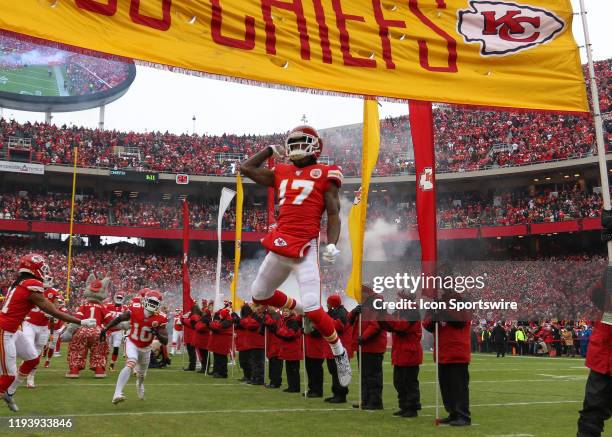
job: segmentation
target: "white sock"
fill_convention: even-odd
[[[36,372],[36,370],[38,369],[34,368],[27,377],[27,382],[30,384],[34,384],[34,379]]]
[[[19,386],[24,382],[25,378],[25,377],[18,373],[14,380],[11,384],[7,390],[7,391],[9,395],[13,395],[16,391]]]
[[[334,343],[330,343],[330,345],[332,352],[334,356],[342,355],[343,354],[345,350],[340,340],[338,340],[338,341]]]
[[[123,390],[129,379],[133,371],[134,370],[129,367],[125,366],[121,371],[118,376],[115,392],[114,396],[116,397],[122,394]]]

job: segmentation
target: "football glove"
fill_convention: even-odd
[[[97,326],[97,322],[95,318],[90,318],[86,319],[82,319],[80,324],[81,326],[89,328],[93,328],[93,327]]]
[[[272,151],[273,155],[275,158],[284,159],[286,156],[286,150],[284,146],[278,145],[271,145],[269,146]]]
[[[329,243],[325,248],[323,252],[323,259],[328,262],[332,264],[335,263],[335,262],[338,257],[340,253],[340,252],[333,243]]]
[[[102,329],[99,336],[99,341],[102,343],[106,341],[106,329]]]

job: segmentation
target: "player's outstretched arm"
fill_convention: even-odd
[[[168,335],[166,327],[163,327],[155,329],[154,333],[158,339],[163,345],[167,345],[168,343]]]
[[[129,321],[131,315],[130,311],[125,311],[115,318],[109,322],[107,326],[103,328],[104,331],[108,331],[108,330],[122,322]]]
[[[341,226],[340,211],[339,189],[337,185],[333,183],[330,183],[325,192],[325,203],[327,215],[327,244],[337,244],[339,239]]]
[[[262,167],[262,166],[273,154],[273,150],[271,146],[268,146],[244,161],[240,165],[240,170],[241,174],[251,179],[258,184],[270,187],[274,187],[274,173],[269,169]]]
[[[81,326],[81,320],[69,314],[65,313],[61,311],[52,303],[44,297],[42,293],[30,293],[29,300],[37,306],[44,312],[55,318],[56,318],[68,323],[73,323]]]

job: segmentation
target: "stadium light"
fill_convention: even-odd
[[[551,180],[551,177],[547,177],[544,179],[548,180]]]
[[[567,175],[564,175],[564,178],[568,178],[571,176]]]
[[[533,181],[535,182],[539,182],[539,178],[534,178]]]
[[[579,177],[580,175],[581,174],[578,173],[574,174],[574,177]]]

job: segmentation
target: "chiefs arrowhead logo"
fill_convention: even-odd
[[[526,5],[520,5],[511,2],[471,0],[469,4],[471,9],[463,10],[458,10],[458,31],[463,37],[466,43],[481,43],[481,56],[504,56],[519,52],[551,41],[565,29],[566,25],[563,20],[551,12],[547,10]]]
[[[278,247],[285,247],[288,245],[286,241],[282,238],[279,237],[274,240],[274,245]]]
[[[431,167],[425,167],[419,177],[419,187],[420,187],[422,191],[428,191],[432,190],[434,186],[433,183],[433,171]]]

